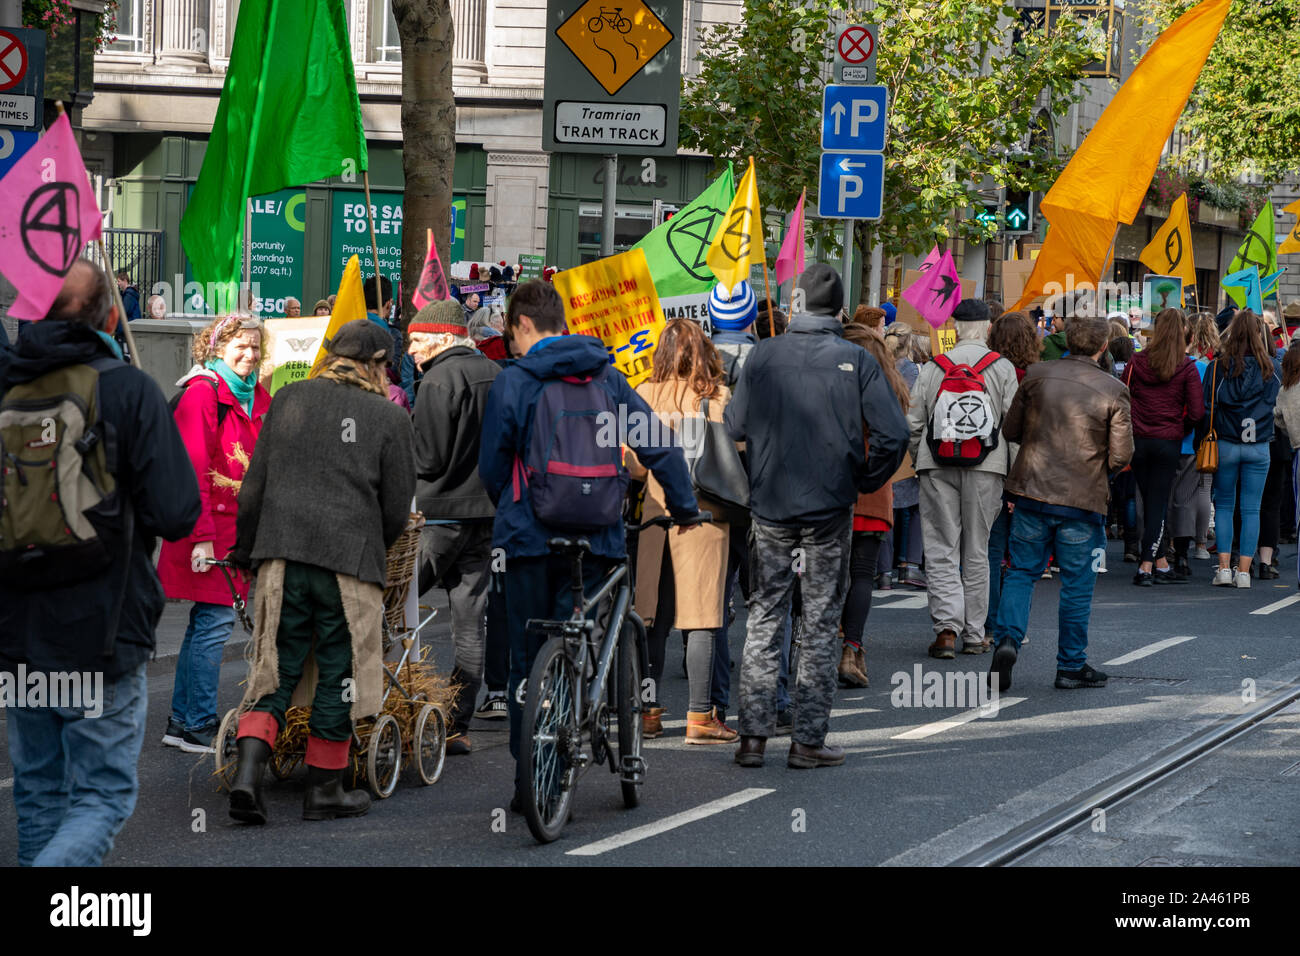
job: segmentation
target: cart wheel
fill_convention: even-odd
[[[368,786],[376,798],[388,798],[395,789],[401,765],[402,742],[400,728],[395,718],[390,714],[383,714],[376,720],[369,737],[366,768]]]
[[[272,752],[268,762],[269,770],[275,779],[281,781],[288,779],[296,768],[302,756],[298,753],[282,752],[277,749]]]
[[[231,709],[223,717],[214,741],[215,757],[215,770],[219,778],[219,789],[228,790],[233,781],[237,765],[237,750],[236,737],[238,722],[236,709]]]
[[[446,732],[445,719],[440,709],[432,704],[425,704],[421,709],[415,725],[413,747],[416,766],[422,782],[426,785],[433,785],[440,777],[445,762]]]

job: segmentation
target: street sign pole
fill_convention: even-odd
[[[614,255],[616,218],[616,191],[618,158],[617,154],[607,154],[604,158],[604,173],[602,211],[601,256],[606,257]]]
[[[853,220],[845,220],[843,228],[843,246],[842,265],[841,269],[846,301],[846,305],[850,305],[850,297],[852,286],[851,272],[853,256]]]
[[[0,26],[10,25],[15,26],[20,25],[22,21],[22,4],[21,0],[0,0]]]

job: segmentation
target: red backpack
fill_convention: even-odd
[[[927,433],[927,442],[937,464],[946,467],[963,467],[981,464],[998,445],[999,422],[994,404],[986,389],[983,373],[1002,356],[998,353],[990,351],[973,366],[953,363],[945,354],[933,358],[944,374],[939,386]]]

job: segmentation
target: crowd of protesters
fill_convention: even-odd
[[[801,311],[789,316],[760,303],[748,283],[713,290],[705,324],[675,318],[661,330],[650,377],[633,390],[595,338],[569,335],[559,293],[544,279],[515,285],[505,312],[465,297],[429,304],[399,329],[389,281],[365,281],[367,317],[338,329],[316,376],[269,394],[262,381],[267,327],[252,315],[218,316],[194,337],[191,368],[170,407],[150,378],[124,362],[114,331],[140,304],[126,276],[117,276],[126,315],[115,306],[109,276],[78,261],[49,315],[0,355],[0,399],[80,365],[96,370],[94,436],[103,438],[114,491],[89,515],[108,555],[36,590],[0,576],[0,667],[101,670],[112,686],[111,707],[95,721],[66,710],[13,710],[8,721],[21,864],[98,863],[134,807],[145,724],[145,669],[165,597],[190,604],[162,744],[197,754],[214,750],[222,652],[255,579],[255,657],[240,712],[230,816],[245,823],[266,823],[262,779],[312,651],[305,819],[363,815],[370,799],[344,785],[353,720],[378,712],[383,685],[378,642],[386,553],[416,509],[424,518],[418,549],[417,588],[447,592],[454,656],[448,754],[472,754],[471,721],[509,719],[511,752],[518,757],[522,734],[519,690],[544,639],[526,621],[566,614],[570,564],[546,542],[574,521],[588,521],[587,584],[629,556],[637,568],[635,609],[647,625],[650,691],[640,713],[646,738],[665,733],[663,687],[673,632],[680,633],[688,688],[684,739],[694,745],[736,744],[735,763],[761,767],[769,738],[790,734],[790,768],[837,766],[846,755],[826,741],[835,687],[868,687],[872,592],[897,586],[926,591],[935,659],[991,652],[990,679],[1009,690],[1037,580],[1060,573],[1056,688],[1104,687],[1108,678],[1086,658],[1091,602],[1107,535],[1121,539],[1138,587],[1189,583],[1193,561],[1217,561],[1205,581],[1235,589],[1278,576],[1278,544],[1293,532],[1300,443],[1300,358],[1274,316],[1227,308],[1218,317],[1166,308],[1147,324],[1139,310],[1103,318],[1029,315],[968,298],[953,313],[957,344],[941,355],[889,306],[848,311],[839,274],[814,264],[796,282]],[[728,436],[748,475],[748,507],[720,507],[696,487],[683,445],[657,423],[714,422]],[[620,435],[609,466],[537,468],[537,429],[555,427],[568,447],[585,440],[575,403],[622,410],[657,425]],[[622,519],[670,515],[677,527],[642,531],[630,556]],[[734,675],[727,638],[740,602],[748,609],[743,655]],[[239,570],[232,589],[213,568],[224,559]]]

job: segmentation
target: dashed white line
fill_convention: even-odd
[[[567,851],[566,855],[593,856],[602,854],[714,815],[775,792],[769,788],[749,788],[680,813],[674,814],[656,822],[638,827]]]
[[[0,791],[8,789],[12,787],[14,783],[13,778],[8,778],[0,781]]]
[[[1177,636],[1155,642],[1108,661],[1104,662],[1103,666],[1117,666],[1129,663],[1147,657],[1167,648],[1174,646],[1196,639],[1196,636]]]
[[[984,707],[974,707],[959,716],[923,725],[899,734],[894,735],[889,739],[898,740],[913,740],[926,738],[957,727],[977,719],[996,719],[986,714]],[[1019,697],[998,697],[997,704],[999,710],[1023,702],[1027,698]]]
[[[872,610],[895,609],[917,609],[927,607],[929,598],[925,592],[914,593],[891,591],[874,591]]]
[[[1300,594],[1295,594],[1288,597],[1260,608],[1251,612],[1252,615],[1267,615],[1300,602]]]

